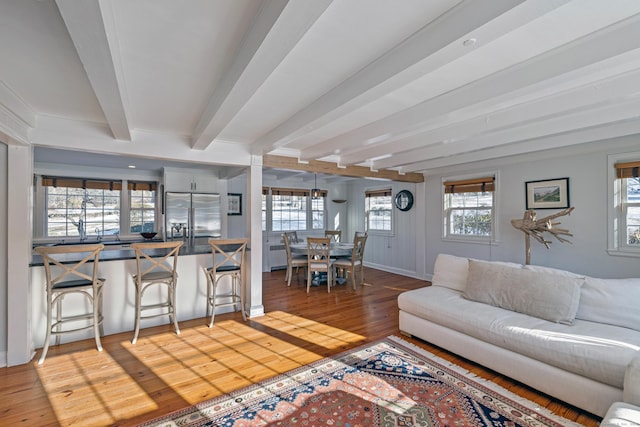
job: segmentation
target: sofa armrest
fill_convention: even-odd
[[[636,355],[627,366],[625,374],[623,390],[623,398],[624,402],[640,406],[640,355]]]

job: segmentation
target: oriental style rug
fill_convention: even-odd
[[[148,422],[144,426],[340,426],[344,427],[369,426],[572,426],[577,424],[555,415],[543,408],[397,337],[389,337],[384,339],[294,370],[271,379]]]

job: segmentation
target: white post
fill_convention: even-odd
[[[250,280],[251,288],[249,294],[249,316],[254,317],[264,315],[264,308],[262,300],[262,210],[262,156],[252,155],[251,162],[247,178],[247,228],[250,232],[250,250],[249,254],[250,264]]]
[[[7,279],[8,283],[7,296],[8,303],[7,316],[8,321],[7,342],[7,365],[12,366],[27,363],[34,356],[34,347],[31,335],[31,299],[30,272],[32,232],[33,166],[32,147],[23,145],[8,145],[7,191],[7,241],[11,248],[7,255]]]

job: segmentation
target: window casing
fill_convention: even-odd
[[[368,232],[380,232],[389,233],[393,231],[393,214],[392,191],[389,187],[384,189],[372,190],[365,191],[365,224]]]
[[[120,211],[121,181],[111,181],[50,177],[43,177],[42,183],[45,188],[46,212],[45,236],[50,237],[78,237],[83,240],[89,236],[103,236],[107,234],[120,234]]]
[[[618,247],[623,251],[640,253],[640,161],[635,162],[624,162],[615,164],[616,176],[616,187],[618,198],[617,220],[619,225],[618,240]]]
[[[495,181],[495,176],[445,181],[443,185],[444,189],[444,238],[472,240],[493,240],[495,233],[494,227]]]
[[[127,186],[129,195],[129,228],[131,233],[152,232],[156,229],[155,225],[156,213],[156,183],[138,182],[129,181]]]
[[[263,218],[264,224],[270,223],[271,227],[270,231],[280,232],[285,231],[300,231],[318,229],[325,229],[326,216],[325,212],[327,191],[322,190],[318,198],[311,197],[309,190],[285,188],[271,188],[271,195],[270,202],[263,189]],[[270,221],[267,221],[270,206]]]

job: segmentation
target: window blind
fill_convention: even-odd
[[[148,182],[132,181],[128,181],[127,188],[134,191],[138,190],[145,191],[156,191],[157,189],[157,183],[155,182]]]
[[[495,177],[491,176],[490,177],[486,177],[462,180],[451,181],[447,181],[443,183],[445,189],[445,193],[457,193],[480,192],[493,192],[495,188]]]
[[[272,187],[271,190],[272,195],[278,195],[301,196],[309,196],[311,191],[306,189],[284,188],[280,188]],[[326,190],[320,190],[320,197],[326,197],[329,191]]]
[[[389,187],[389,189],[369,190],[365,191],[365,197],[379,197],[390,196],[392,195],[392,191]]]
[[[74,178],[62,177],[42,176],[42,185],[49,187],[65,187],[74,188],[91,189],[114,190],[122,190],[122,181]]]
[[[640,176],[639,172],[640,166],[640,161],[636,161],[634,162],[628,162],[615,164],[616,174],[618,179],[632,178],[636,178]]]

